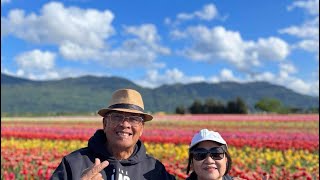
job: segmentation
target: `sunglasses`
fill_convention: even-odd
[[[208,155],[209,154],[212,159],[216,160],[220,160],[224,158],[225,151],[224,150],[222,147],[215,147],[208,150],[203,148],[197,148],[193,150],[190,152],[195,160],[198,161],[204,160]]]

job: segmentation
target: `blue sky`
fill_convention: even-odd
[[[226,81],[235,81],[241,83],[259,81],[267,81],[273,84],[281,85],[300,93],[319,97],[319,0],[273,0],[263,1],[249,0],[237,1],[225,0],[221,1],[195,0],[163,0],[159,1],[137,0],[132,1],[116,0],[81,0],[47,1],[1,0],[1,73],[37,80],[59,79],[67,77],[77,77],[85,75],[106,76],[116,76],[126,78],[144,87],[158,87],[165,84],[201,82],[216,83]]]

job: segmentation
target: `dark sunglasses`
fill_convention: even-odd
[[[224,150],[222,147],[215,147],[208,150],[203,148],[197,148],[193,150],[190,152],[195,160],[198,161],[204,160],[207,156],[209,154],[212,159],[216,160],[220,160],[224,158],[225,151]]]

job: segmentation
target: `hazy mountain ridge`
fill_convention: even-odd
[[[318,107],[319,101],[319,97],[314,97],[300,94],[281,86],[276,85],[265,82],[239,83],[233,82],[223,82],[215,84],[211,84],[203,82],[199,83],[184,84],[164,85],[154,89],[140,87],[136,84],[126,79],[117,77],[105,77],[85,76],[77,78],[68,78],[60,80],[40,81],[34,81],[1,74],[1,113],[24,113],[28,112],[33,113],[62,112],[95,112],[99,109],[106,106],[112,92],[117,89],[122,88],[134,88],[141,92],[145,102],[145,110],[155,112],[160,111],[173,112],[178,105],[185,105],[186,108],[196,99],[202,99],[212,98],[226,102],[229,100],[234,100],[237,96],[241,97],[251,109],[257,101],[264,97],[276,98],[282,101],[284,105],[294,107],[304,108],[313,107]]]

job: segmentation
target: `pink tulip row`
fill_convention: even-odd
[[[188,114],[186,115],[159,115],[155,117],[158,120],[166,120],[170,119],[173,120],[189,120],[206,121],[210,120],[211,121],[260,121],[275,121],[279,122],[294,121],[319,121],[319,114],[291,114],[287,115],[271,114],[246,114],[242,115],[238,114],[234,115],[226,114],[217,115],[209,114]]]
[[[227,132],[220,132],[229,144],[238,147],[248,146],[255,147],[266,147],[278,149],[287,149],[293,147],[299,149],[305,149],[313,151],[319,149],[319,134],[310,134],[295,132],[296,133],[278,132]],[[55,127],[51,128],[47,127],[46,128],[32,127],[7,127],[1,126],[1,137],[37,138],[56,139],[74,140],[72,139],[87,140],[91,137],[97,128],[88,128],[84,129],[76,128],[59,128]],[[168,142],[178,144],[189,144],[193,135],[197,131],[178,129],[145,129],[142,139],[147,142],[161,142],[163,143]]]

